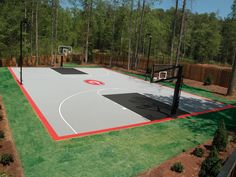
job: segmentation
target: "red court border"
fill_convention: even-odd
[[[121,126],[110,128],[94,131],[86,132],[84,133],[74,134],[63,136],[58,136],[58,135],[53,128],[49,123],[46,118],[35,103],[24,87],[25,86],[21,85],[17,78],[17,77],[11,67],[8,67],[8,69],[12,75],[14,79],[20,88],[32,107],[35,112],[47,130],[50,135],[55,141],[69,139],[78,137],[82,137],[92,135],[108,132],[112,131],[116,131],[124,129],[132,128],[142,126],[147,125],[164,122],[174,120],[176,119],[172,118],[169,117],[158,120],[145,122],[136,124],[127,125],[125,126]],[[179,118],[185,118],[190,116],[194,116],[208,113],[215,112],[223,110],[232,108],[236,108],[236,107],[232,105],[228,105],[221,108],[218,108],[201,112],[197,112],[188,114],[186,114],[176,117]]]

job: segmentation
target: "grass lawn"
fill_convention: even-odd
[[[212,137],[219,119],[224,117],[228,129],[232,130],[236,128],[236,119],[232,119],[236,112],[235,108],[215,113],[211,113],[185,119],[178,119],[173,121],[118,131],[106,133],[98,135],[55,142],[51,138],[34,112],[18,86],[15,82],[7,68],[0,68],[0,95],[2,95],[6,107],[8,119],[10,124],[18,152],[20,156],[26,177],[55,177],[63,177],[68,176],[73,177],[102,176],[100,177],[125,176],[133,176],[152,167],[157,165],[174,156],[186,149],[193,147],[200,143],[204,142]]]

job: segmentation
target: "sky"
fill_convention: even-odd
[[[233,0],[192,0],[193,3],[192,4],[188,3],[188,9],[191,9],[193,13],[194,12],[201,13],[206,13],[217,12],[219,16],[220,17],[224,18],[227,17],[231,10],[231,5],[232,7]],[[155,5],[157,9],[158,8],[168,9],[170,8],[174,6],[175,6],[175,0],[162,0],[162,2],[161,4],[159,3]],[[68,3],[65,3],[65,0],[63,4],[62,2],[62,6],[68,6]],[[182,1],[184,0],[179,0],[180,2],[180,8],[182,5]],[[190,0],[187,0],[187,2],[190,2]]]
[[[228,16],[229,12],[230,13],[233,0],[191,0],[193,1],[192,5],[190,4],[189,3],[188,8],[192,10],[194,12],[200,13],[204,13],[217,12],[219,16],[223,18]],[[162,0],[162,2],[161,4],[157,4],[156,7],[159,7],[164,9],[168,9],[173,6],[175,6],[175,0]],[[182,0],[180,0],[180,5],[182,5]]]

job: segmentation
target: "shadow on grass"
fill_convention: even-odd
[[[236,131],[236,121],[235,117],[236,113],[236,109],[235,108],[231,108],[223,111],[211,113],[200,115],[194,117],[190,117],[182,121],[182,125],[184,128],[188,128],[191,131],[197,134],[202,134],[202,133],[211,135],[212,136],[213,136],[218,124],[221,119],[224,119],[226,126],[227,130],[230,131]]]

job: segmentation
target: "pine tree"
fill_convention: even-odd
[[[201,168],[199,173],[199,177],[216,177],[219,173],[222,166],[222,163],[218,156],[218,153],[215,147],[213,147],[213,148],[209,155],[202,163]]]
[[[215,133],[215,134],[212,144],[218,151],[222,151],[226,150],[228,142],[228,136],[224,121],[225,120],[221,120]]]

